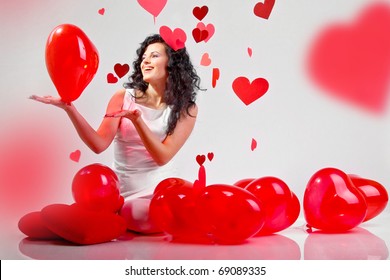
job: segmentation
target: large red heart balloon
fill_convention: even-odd
[[[99,211],[118,212],[123,205],[124,200],[120,193],[120,189],[118,177],[113,170],[106,166],[101,164],[95,163],[81,168],[75,175],[72,182],[72,192],[75,202],[86,209]]]
[[[44,207],[41,212],[42,221],[48,229],[64,239],[71,242],[82,245],[87,245],[101,243],[110,241],[119,237],[126,232],[126,222],[124,218],[116,214],[109,212],[88,210],[76,203],[71,205],[59,204],[54,204]]]
[[[99,61],[99,57],[97,49],[82,30],[76,26],[71,24],[62,24],[53,29],[47,40],[45,54],[46,62],[46,66],[50,76],[62,100],[68,103],[77,99],[93,78],[98,69]]]
[[[202,229],[217,243],[230,244],[241,243],[254,235],[263,227],[265,219],[265,213],[260,201],[251,193],[241,188],[235,186],[220,184],[205,186],[203,193],[198,197],[196,205],[196,212],[201,222]]]
[[[367,214],[364,220],[365,222],[377,216],[386,208],[388,201],[388,193],[383,185],[373,180],[364,178],[354,175],[349,174],[349,176],[354,184],[360,192],[364,195],[367,205]]]
[[[46,227],[42,220],[40,211],[34,211],[36,212],[31,212],[25,215],[19,220],[18,225],[19,230],[23,233],[29,237],[33,239],[40,239],[44,240],[59,239],[60,237]]]
[[[348,175],[336,168],[323,168],[315,173],[308,182],[305,190],[303,202],[304,215],[309,227],[315,228],[327,232],[341,232],[349,230],[357,226],[364,221],[367,211],[367,204],[363,195],[355,186]]]
[[[179,240],[190,241],[203,239],[204,235],[200,230],[199,225],[200,221],[197,220],[196,205],[196,198],[197,196],[194,191],[192,183],[179,178],[167,178],[159,183],[156,188],[150,204],[150,216],[156,226],[172,236],[174,239]]]
[[[254,180],[247,185],[245,189],[255,195],[262,203],[265,214],[265,221],[264,225],[258,233],[258,235],[262,235],[271,234],[285,229],[292,225],[298,218],[300,211],[300,204],[297,196],[293,193],[285,182],[278,178],[270,176],[259,178]]]

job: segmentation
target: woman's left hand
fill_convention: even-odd
[[[129,119],[134,122],[135,120],[136,122],[141,115],[141,111],[137,110],[122,110],[117,112],[112,113],[108,113],[104,116],[107,117],[111,117],[115,118],[122,117]]]

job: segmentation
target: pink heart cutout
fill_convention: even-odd
[[[204,53],[202,56],[200,64],[203,66],[209,66],[211,64],[211,60],[208,53]]]
[[[160,35],[169,46],[176,51],[185,47],[185,43],[187,39],[186,33],[181,29],[177,28],[172,31],[169,27],[165,26],[161,26],[159,30]]]
[[[200,22],[199,22],[196,27],[200,30],[203,31],[207,31],[208,36],[202,40],[204,40],[204,42],[208,42],[212,36],[213,36],[215,32],[215,28],[213,24],[210,23],[210,24],[205,25],[204,23]]]
[[[70,154],[70,158],[72,161],[79,162],[81,154],[81,151],[80,150],[76,150]]]

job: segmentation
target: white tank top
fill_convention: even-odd
[[[176,176],[176,172],[172,161],[163,166],[158,166],[152,158],[144,146],[132,122],[128,119],[122,117],[119,128],[114,140],[114,159],[113,168],[119,178],[121,193],[125,198],[134,198],[143,196],[147,196],[153,193],[154,189],[159,182],[166,178]],[[122,110],[133,110],[137,109],[141,111],[141,117],[154,134],[162,141],[166,138],[166,130],[171,109],[169,106],[162,109],[153,109],[136,103],[133,94],[133,90],[126,89]]]

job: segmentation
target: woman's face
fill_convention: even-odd
[[[150,83],[164,83],[165,85],[168,75],[167,69],[168,61],[168,56],[166,52],[165,45],[162,43],[153,43],[148,46],[145,51],[142,57],[141,68],[142,73],[144,82]]]

